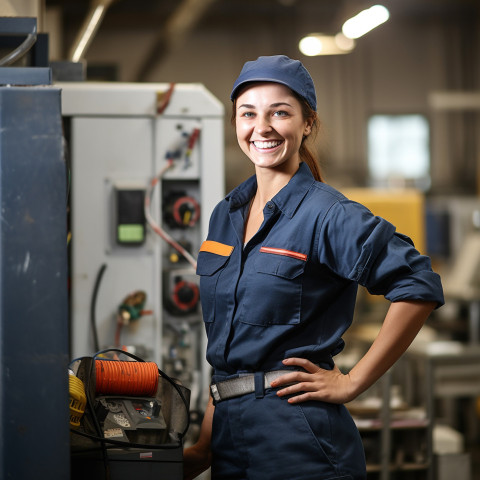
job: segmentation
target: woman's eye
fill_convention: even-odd
[[[244,112],[242,115],[243,117],[250,118],[254,116],[254,113],[252,112]]]
[[[285,111],[277,111],[273,113],[275,114],[273,115],[278,116],[288,116],[288,113]]]

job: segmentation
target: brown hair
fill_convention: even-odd
[[[307,101],[294,92],[293,92],[302,105],[302,112],[305,120],[310,119],[312,122],[312,129],[311,134],[304,138],[299,150],[300,160],[306,163],[315,179],[320,182],[324,182],[321,172],[319,164],[316,156],[309,147],[308,144],[313,143],[320,127],[320,121],[317,112],[311,108]]]
[[[306,100],[295,92],[292,91],[293,95],[298,99],[302,107],[302,113],[305,120],[312,120],[312,129],[311,134],[303,138],[299,151],[300,160],[306,163],[315,179],[320,182],[324,182],[321,172],[319,164],[316,156],[309,147],[307,143],[312,143],[318,132],[320,125],[320,121],[317,112],[311,108]],[[231,123],[235,128],[236,112],[236,97],[233,101]]]

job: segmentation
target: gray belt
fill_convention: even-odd
[[[210,386],[211,393],[214,400],[217,402],[255,392],[256,390],[256,384],[255,379],[259,375],[263,376],[262,389],[271,388],[271,382],[277,378],[292,371],[291,370],[284,370],[277,370],[254,374],[241,374],[239,377],[219,382]]]

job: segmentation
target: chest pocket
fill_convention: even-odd
[[[255,270],[254,279],[248,284],[245,304],[251,306],[244,309],[241,321],[248,324],[264,326],[273,325],[290,325],[300,323],[301,317],[301,310],[303,275],[306,264],[307,256],[297,252],[276,248],[262,247],[259,254],[254,263]]]
[[[217,242],[206,240],[202,245],[200,249],[197,261],[197,268],[196,272],[200,277],[200,297],[202,305],[203,316],[205,323],[210,323],[214,321],[215,317],[215,297],[218,279],[229,259],[234,247]]]

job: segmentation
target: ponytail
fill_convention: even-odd
[[[313,142],[318,132],[320,125],[320,121],[317,112],[311,108],[304,98],[292,92],[296,95],[302,106],[302,110],[304,119],[309,119],[311,122],[311,132],[309,136],[304,138],[299,150],[300,160],[306,163],[310,170],[315,180],[320,182],[324,182],[316,155],[312,151],[307,144],[311,138],[312,143]]]
[[[324,182],[319,165],[318,161],[309,148],[305,144],[305,140],[301,146],[299,152],[300,158],[309,168],[315,180],[323,183]]]

